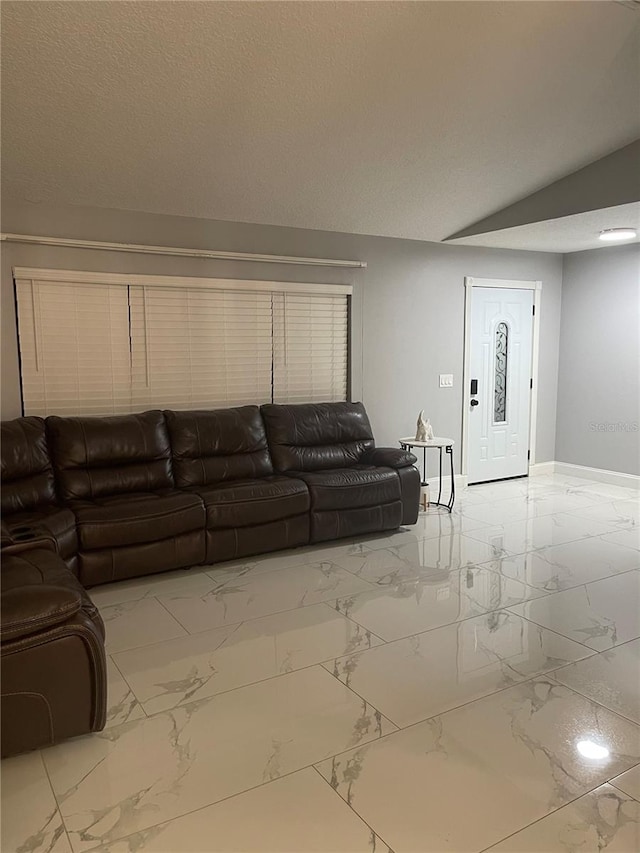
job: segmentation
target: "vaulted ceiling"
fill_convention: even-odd
[[[639,62],[640,11],[615,2],[15,2],[2,3],[2,187],[5,198],[114,208],[429,240],[443,239],[640,137]]]

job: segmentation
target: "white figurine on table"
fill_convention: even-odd
[[[434,436],[433,429],[429,419],[424,419],[424,410],[421,410],[417,422],[417,428],[415,440],[423,442],[433,440]]]

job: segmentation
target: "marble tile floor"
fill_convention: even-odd
[[[414,526],[400,531],[112,584],[91,591],[107,625],[109,712],[105,731],[2,762],[2,852],[25,853],[430,853],[495,850],[501,853],[637,853],[640,849],[640,533],[637,491],[575,478],[547,475],[463,489],[452,514],[431,509]]]

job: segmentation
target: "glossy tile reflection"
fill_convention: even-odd
[[[176,595],[162,596],[159,602],[191,633],[231,624],[325,601],[371,589],[371,584],[330,563],[319,563],[252,575],[231,580],[200,596]]]
[[[402,545],[360,554],[343,555],[334,559],[336,565],[378,586],[392,585],[401,581],[414,579],[424,574],[432,574],[436,572],[448,572],[498,559],[507,553],[504,549],[495,547],[462,534],[452,533],[433,539],[425,539]]]
[[[458,571],[425,574],[413,580],[401,580],[396,583],[383,586],[379,589],[338,600],[334,605],[336,610],[372,631],[384,640],[392,640],[429,630],[541,596],[542,593],[524,584],[483,568],[469,567]]]
[[[546,815],[606,781],[618,771],[634,765],[640,752],[640,728],[546,678],[532,680],[396,733],[372,745],[365,745],[316,765],[324,777],[366,822],[372,822],[378,832],[393,849],[434,853],[449,851],[480,851]],[[581,737],[595,737],[607,747],[608,758],[598,761],[584,758],[575,747]],[[459,804],[464,803],[464,820]]]
[[[108,710],[106,730],[2,762],[2,853],[362,853],[631,853],[640,847],[640,589],[639,493],[631,489],[551,474],[459,489],[453,514],[432,507],[411,527],[96,587],[91,592],[106,622]]]
[[[628,572],[623,574],[570,589],[510,608],[514,612],[543,626],[560,633],[599,651],[605,650],[640,636],[640,572]]]
[[[334,675],[360,695],[366,696],[397,725],[403,727],[443,712],[562,665],[592,654],[589,649],[502,610],[385,645],[372,650],[353,654],[325,665]]]
[[[367,629],[345,618],[326,604],[318,604],[193,635],[118,654],[115,659],[147,713],[151,714],[251,683],[296,670],[332,657],[350,654],[379,645],[381,641]]]
[[[605,541],[599,537],[594,537],[547,548],[513,557],[500,558],[487,563],[487,567],[507,576],[517,579],[545,592],[555,592],[578,586],[628,571],[640,568],[640,554],[632,549]]]
[[[513,555],[579,540],[612,533],[614,530],[613,526],[609,526],[567,514],[561,514],[538,517],[499,526],[485,527],[471,531],[468,535],[499,549],[503,549]]]

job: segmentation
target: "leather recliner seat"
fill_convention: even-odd
[[[67,738],[104,728],[106,711],[106,664],[104,648],[104,627],[101,617],[84,589],[55,550],[55,543],[43,528],[41,539],[31,531],[31,541],[16,542],[3,525],[2,550],[2,589],[0,597],[0,643],[2,667],[2,725],[1,754],[5,756],[47,746]]]
[[[196,494],[204,501],[206,513],[206,562],[218,562],[248,555],[307,544],[309,540],[309,493],[305,484],[297,479],[274,474],[263,421],[257,406],[247,406],[237,408],[209,411],[165,412],[172,447],[174,474],[177,486]]]
[[[53,470],[49,453],[44,419],[37,417],[24,417],[2,423],[0,432],[2,489],[0,503],[3,522],[7,531],[19,540],[23,531],[36,527],[46,530],[55,540],[58,552],[72,571],[77,572],[77,549],[76,522],[73,512],[60,504],[56,494]]]
[[[322,404],[285,405],[269,404],[261,407],[275,469],[307,484],[311,500],[310,527],[311,543],[396,528],[402,523],[411,524],[417,520],[420,484],[418,472],[413,466],[416,457],[406,451],[391,449],[376,449],[369,420],[362,403],[330,403]]]
[[[164,417],[162,411],[151,411],[140,414],[96,418],[84,417],[64,418],[52,416],[46,420],[56,477],[61,496],[75,516],[78,540],[78,571],[81,582],[87,586],[202,563],[205,557],[204,534],[205,515],[203,502],[197,495],[176,489],[172,474],[171,447]]]

